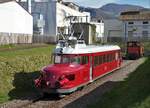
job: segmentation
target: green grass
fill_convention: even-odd
[[[0,52],[0,58],[11,59],[13,59],[19,57],[31,56],[35,55],[39,55],[49,53],[50,54],[51,49],[52,51],[51,47],[43,47],[39,48],[35,48],[20,50],[6,51],[2,52],[4,51]]]
[[[143,43],[145,51],[146,52],[150,52],[150,42],[145,42]]]
[[[7,48],[14,48],[16,46],[12,44],[7,44],[9,45],[0,45],[0,49]]]
[[[44,66],[50,64],[51,59],[50,54],[51,56],[51,52],[54,47],[54,45],[50,45],[46,47],[32,48],[23,50],[19,50],[7,51],[0,52],[0,103],[15,99],[20,99],[25,98],[29,96],[37,93],[36,89],[35,89],[33,84],[33,80],[39,76],[39,70]]]
[[[9,44],[7,45],[0,45],[0,51],[4,51],[2,52],[7,51],[11,51],[14,50],[12,51],[16,50],[27,49],[39,47],[45,47],[49,45],[47,44]]]
[[[150,108],[150,67],[150,56],[143,64],[136,69],[136,71],[129,75],[129,76],[125,81],[121,82],[116,86],[109,92],[104,94],[102,98],[96,103],[93,103],[95,104],[89,106],[89,108]]]

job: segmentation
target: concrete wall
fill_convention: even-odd
[[[107,40],[107,39],[112,37],[119,38],[124,36],[123,30],[124,30],[122,21],[121,21],[117,19],[112,19],[108,20],[104,20],[104,37],[106,42]]]
[[[93,24],[96,26],[96,36],[97,40],[99,40],[103,38],[104,36],[104,23],[100,22],[102,23],[92,22],[90,23]]]
[[[126,33],[126,37],[132,37],[130,38],[135,37],[150,37],[150,20],[141,20],[137,21],[126,21],[122,22],[124,23],[124,32]],[[147,33],[148,36],[144,36],[143,31],[147,31],[148,35]],[[144,21],[145,23],[145,21],[149,23],[147,24],[143,24]],[[128,24],[132,22],[133,22],[133,24]]]
[[[93,44],[95,40],[94,40],[96,36],[95,37],[96,27],[95,25],[92,25],[88,23],[82,23],[78,24],[80,23],[75,23],[73,26],[74,32],[74,36],[76,36],[79,40],[79,37],[82,32],[82,31],[83,28],[83,34],[81,38],[82,39],[84,39],[86,44]],[[82,27],[82,29],[81,28],[79,27]]]
[[[53,36],[49,36],[48,34],[48,36],[44,35],[38,35],[34,34],[32,39],[32,43],[56,43],[54,41],[54,37]]]
[[[27,43],[32,43],[32,35],[23,34],[9,33],[0,33],[0,45],[11,44],[19,44],[24,43],[22,44]]]
[[[14,33],[21,34],[32,35],[33,33],[33,20],[31,15],[26,11],[17,3],[14,1],[10,2],[8,2],[2,3],[0,5],[0,32],[5,33]]]
[[[32,12],[34,23],[34,24],[37,23],[38,18],[39,20],[39,15],[42,15],[43,17],[44,23],[45,21],[45,26],[43,27],[44,29],[44,35],[48,35],[47,36],[51,34],[49,33],[56,34],[56,29],[54,28],[50,28],[53,26],[57,27],[56,26],[56,22],[55,19],[56,11],[51,9],[51,8],[55,8],[57,6],[54,4],[55,5],[51,4],[55,2],[48,1],[50,2],[47,1],[43,2],[36,2],[32,1]],[[26,10],[28,9],[27,6],[27,2],[20,2],[19,4],[25,8]],[[52,17],[52,18],[49,17],[53,16]]]
[[[111,19],[113,20],[104,20],[104,36],[109,37],[119,37],[123,36],[123,25],[122,21],[120,21],[116,19]]]
[[[48,6],[47,9],[48,7],[47,14],[48,14],[47,17],[48,20],[47,21],[48,28],[45,28],[49,30],[48,31],[46,35],[47,35],[51,36],[54,40],[56,42],[57,27],[57,14],[56,16],[57,12],[57,11],[56,7],[57,9],[56,1],[49,0],[51,1],[48,2]]]

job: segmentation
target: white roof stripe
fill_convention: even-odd
[[[63,48],[63,54],[83,54],[92,53],[103,52],[107,51],[120,50],[120,47],[116,45],[103,45],[101,46],[92,45],[88,46],[80,48],[73,48],[67,47]]]

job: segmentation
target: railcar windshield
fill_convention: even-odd
[[[87,64],[88,62],[88,57],[86,56],[82,56],[68,55],[54,55],[54,64]]]
[[[72,63],[76,64],[80,64],[80,57],[76,56],[64,55],[55,55],[54,58],[54,63],[57,64],[68,64]]]

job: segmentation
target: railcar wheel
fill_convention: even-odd
[[[67,96],[64,94],[59,94],[59,96],[58,94],[59,98],[65,98]]]
[[[43,92],[43,97],[45,97],[46,98],[50,96],[50,94],[45,92]]]
[[[81,91],[84,87],[83,85],[81,88],[80,86],[77,90]]]

